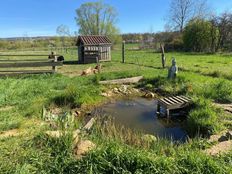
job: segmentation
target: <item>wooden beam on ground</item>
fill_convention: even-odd
[[[63,64],[63,62],[33,62],[35,63],[31,62],[26,62],[22,63],[2,63],[0,64],[0,68],[13,68],[28,67],[40,67],[55,66],[62,66]]]
[[[144,76],[138,76],[136,77],[129,78],[119,79],[111,80],[103,81],[98,82],[101,84],[130,84],[137,83],[144,78],[142,77]]]
[[[15,76],[19,75],[32,74],[51,74],[55,72],[52,70],[30,70],[32,71],[28,70],[28,71],[26,70],[24,71],[17,71],[19,72],[15,71],[11,72],[9,70],[9,73],[2,73],[2,71],[0,71],[0,77]]]
[[[88,122],[83,128],[85,130],[89,131],[92,127],[96,120],[95,118],[91,118]]]

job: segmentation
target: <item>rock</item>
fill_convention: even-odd
[[[123,85],[119,88],[119,92],[124,93],[126,93],[128,86],[127,85]]]
[[[110,91],[106,92],[105,92],[101,94],[102,96],[106,97],[110,97],[114,94]]]
[[[228,131],[226,134],[226,136],[228,139],[232,140],[232,131]]]
[[[133,92],[138,93],[140,93],[139,89],[133,88],[132,87],[133,91]]]
[[[108,97],[108,94],[106,93],[101,93],[101,96],[106,97]]]
[[[74,110],[74,115],[77,117],[81,115],[81,111],[79,110]]]
[[[220,138],[222,136],[218,135],[211,135],[208,141],[208,142],[212,143],[213,142],[217,142]]]
[[[115,94],[119,94],[120,93],[118,88],[114,88],[113,91]]]
[[[143,135],[142,138],[143,140],[149,143],[153,143],[157,141],[157,139],[154,135],[146,134],[147,135]]]
[[[59,138],[63,135],[69,133],[68,131],[62,131],[59,130],[55,131],[47,131],[44,133],[53,138]],[[76,131],[73,131],[73,139],[75,139],[79,137],[80,131],[78,128]]]
[[[49,136],[53,138],[60,138],[62,136],[62,132],[60,131],[46,131],[45,133]]]
[[[149,92],[145,94],[144,97],[147,98],[154,98],[155,96],[155,94],[151,92]]]
[[[83,140],[79,142],[74,150],[74,152],[77,158],[79,159],[83,156],[87,154],[90,150],[93,150],[96,146],[94,143],[88,140]]]

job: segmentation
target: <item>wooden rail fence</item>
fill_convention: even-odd
[[[43,59],[37,59],[11,60],[13,59],[9,60],[10,59],[5,60],[1,59],[0,62],[0,76],[12,76],[24,74],[34,74],[51,73],[55,73],[56,71],[56,67],[59,66],[63,66],[63,62],[57,62],[53,60]],[[51,67],[51,69],[47,69],[50,67]]]

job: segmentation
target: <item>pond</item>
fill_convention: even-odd
[[[174,141],[179,141],[184,142],[188,136],[186,132],[182,127],[185,119],[182,117],[174,119],[169,120],[164,118],[157,117],[156,112],[156,108],[157,100],[150,100],[143,98],[134,98],[132,99],[124,99],[108,103],[104,105],[100,108],[98,108],[98,113],[100,112],[101,114],[108,115],[112,116],[117,124],[122,124],[125,126],[134,130],[135,129],[142,132],[146,134],[151,134],[161,138],[165,138],[170,139]]]

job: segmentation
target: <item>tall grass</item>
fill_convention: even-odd
[[[197,135],[195,134],[204,135],[210,135],[218,131],[222,126],[219,121],[220,112],[213,107],[210,101],[203,98],[199,98],[195,99],[193,108],[190,112],[187,118],[187,125],[186,127],[188,131],[191,135]]]

